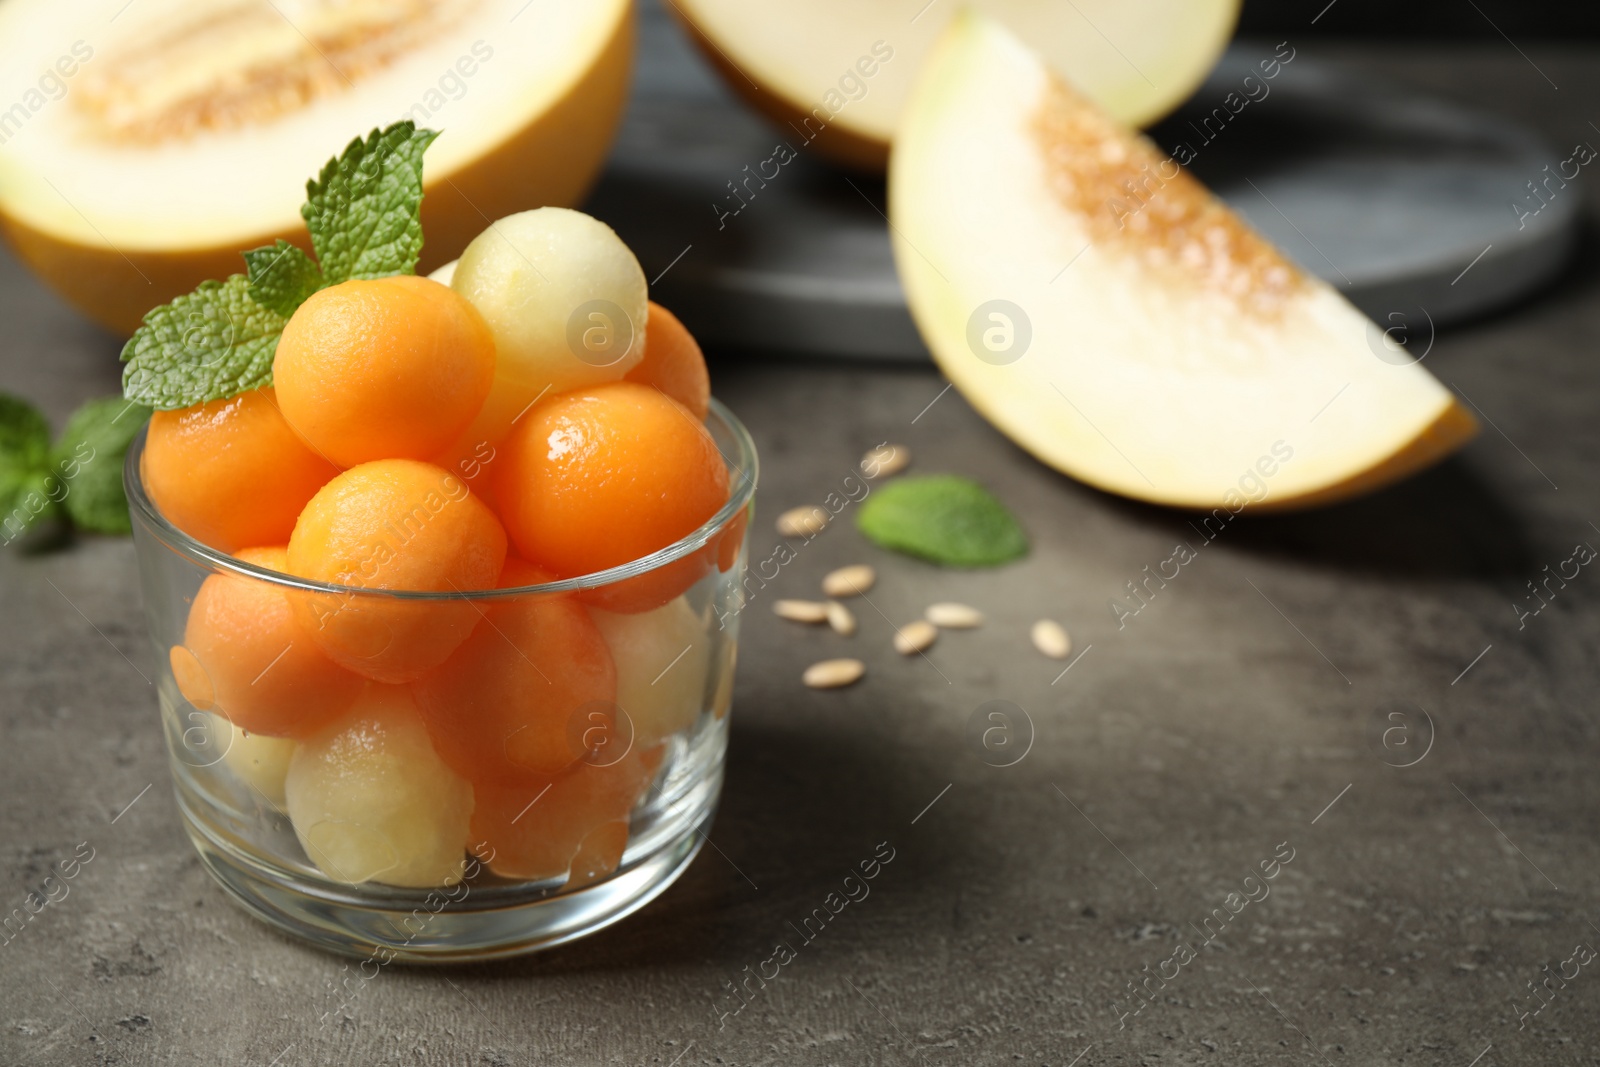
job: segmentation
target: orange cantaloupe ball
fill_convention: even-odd
[[[183,644],[172,647],[169,658],[178,689],[194,707],[223,715],[243,731],[274,737],[303,737],[315,732],[352,705],[366,681],[335,664],[296,623],[284,588],[267,581],[232,573],[216,573],[204,580],[189,610]],[[286,549],[280,546],[240,550],[237,559],[278,572],[286,571]]]
[[[604,875],[595,870],[609,860],[613,871],[621,855],[614,829],[591,842],[594,832],[617,822],[625,825],[633,809],[647,791],[663,758],[660,747],[642,751],[635,748],[617,762],[603,766],[581,762],[564,775],[511,788],[476,785],[471,831],[475,851],[493,872],[507,878],[537,880],[562,877],[572,871],[577,876],[570,885],[575,888]],[[587,870],[574,869],[582,849]]]
[[[412,684],[436,751],[455,771],[476,781],[513,785],[560,773],[588,754],[590,745],[627,740],[616,721],[617,672],[606,640],[583,606],[570,595],[530,595],[483,605],[484,622],[444,663]],[[508,559],[498,587],[519,588],[552,580],[550,575],[514,557]]]
[[[578,597],[591,607],[614,613],[629,614],[650,612],[660,608],[681,595],[710,571],[713,564],[724,574],[734,566],[744,545],[749,512],[747,508],[738,512],[713,536],[705,547],[633,577],[610,582],[579,592]]]
[[[315,292],[295,312],[283,330],[273,361],[274,383],[285,419],[308,443],[345,468],[384,458],[431,459],[447,447],[473,422],[488,395],[495,371],[495,347],[489,328],[475,308],[448,286],[412,274],[349,281]]]
[[[709,373],[701,348],[687,329],[671,312],[652,301],[649,305],[643,360],[625,375],[624,380],[650,386],[678,401],[703,422],[709,412],[710,384]]]
[[[622,382],[565,393],[542,402],[523,417],[506,438],[491,477],[506,530],[522,556],[564,578],[588,574],[639,559],[687,535],[711,518],[728,499],[728,470],[709,432],[683,405],[648,386]],[[609,610],[647,610],[673,599],[705,572],[715,557],[715,549],[678,561],[694,565],[674,568],[671,581],[654,581],[646,607],[607,606]]]
[[[282,416],[273,388],[266,388],[178,410],[155,412],[151,418],[141,462],[141,477],[148,496],[165,518],[190,537],[229,554],[246,547],[285,543],[304,504],[339,471],[334,464],[308,447]]]
[[[302,512],[288,543],[287,568],[293,575],[355,589],[346,593],[301,592],[289,596],[301,625],[333,660],[365,677],[388,683],[409,682],[444,661],[476,626],[482,615],[474,603],[458,600],[410,600],[362,594],[359,589],[440,592],[493,589],[506,557],[506,536],[497,518],[457,477],[431,464],[401,458],[364,463],[338,475],[313,497]]]

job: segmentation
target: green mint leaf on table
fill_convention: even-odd
[[[245,275],[234,275],[222,282],[206,281],[195,290],[147,313],[144,323],[122,349],[124,397],[159,410],[178,409],[262,387],[271,383],[272,360],[285,318],[251,298]]]
[[[10,541],[33,525],[54,507],[47,494],[49,469],[49,426],[43,415],[27,401],[0,392],[0,540]],[[29,495],[36,495],[35,506],[29,506]]]
[[[64,510],[78,527],[92,532],[127,533],[131,527],[122,482],[123,465],[127,446],[150,415],[150,408],[115,396],[88,401],[72,415],[60,439],[51,447],[47,421],[32,405],[16,397],[0,394],[0,542],[12,542],[45,519]]]
[[[50,469],[66,486],[62,504],[76,527],[96,533],[126,533],[132,530],[122,478],[124,459],[129,444],[152,413],[149,407],[115,396],[88,401],[74,412],[51,454]]]
[[[261,247],[242,253],[247,265],[249,295],[257,303],[287,320],[304,300],[324,286],[321,268],[300,248],[280,238],[274,245]]]
[[[31,468],[46,466],[50,447],[50,433],[47,420],[31,403],[9,394],[0,393],[0,470],[19,466]]]
[[[961,567],[994,566],[1025,556],[1029,548],[1027,537],[1012,514],[980,484],[953,474],[901,478],[873,491],[860,507],[856,524],[863,534],[880,546],[945,565]]]
[[[414,272],[423,242],[420,214],[423,153],[438,134],[405,121],[351,142],[340,157],[327,163],[319,177],[307,183],[307,201],[302,210],[326,284],[335,284],[353,278],[370,278]]]

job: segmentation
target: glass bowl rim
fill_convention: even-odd
[[[725,404],[712,396],[707,421],[719,421],[730,433],[736,453],[730,464],[730,473],[743,471],[742,481],[733,488],[726,503],[705,523],[678,540],[641,558],[601,571],[540,584],[503,589],[434,591],[381,589],[315,581],[251,564],[203,543],[176,527],[160,513],[145,491],[140,466],[149,426],[142,427],[127,449],[122,478],[131,510],[152,532],[163,547],[214,571],[241,575],[299,591],[409,601],[461,601],[494,600],[533,595],[555,595],[597,589],[651,572],[706,547],[739,513],[749,506],[757,487],[760,467],[756,447],[747,429]]]

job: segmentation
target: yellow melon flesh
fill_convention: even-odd
[[[146,311],[207,279],[243,270],[238,251],[282,238],[310,247],[299,213],[306,181],[353,138],[405,118],[444,132],[427,153],[423,209],[425,271],[454,258],[489,221],[527,208],[581,200],[602,163],[624,107],[633,47],[630,0],[384,0],[138,0],[88,0],[65,5],[45,0],[9,0],[0,6],[0,100],[20,102],[0,115],[0,226],[23,260],[81,310],[116,332],[130,334]]]
[[[888,181],[896,261],[914,318],[942,369],[967,398],[1000,429],[1047,464],[1102,489],[1157,503],[1202,508],[1289,508],[1331,502],[1396,481],[1447,455],[1476,432],[1475,422],[1422,366],[1378,357],[1375,327],[1329,286],[1299,269],[1152,145],[1070,89],[1010,32],[979,15],[953,21],[921,72],[895,143]]]
[[[851,165],[881,171],[918,67],[960,5],[934,0],[672,0],[671,9],[682,18],[701,50],[734,90],[773,120],[794,147],[814,143],[815,150]],[[1211,69],[1227,43],[1237,19],[1240,0],[975,0],[976,6],[1046,52],[1046,62],[1122,121],[1138,126],[1154,122],[1191,94]]]

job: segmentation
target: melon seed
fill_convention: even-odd
[[[811,537],[822,531],[830,522],[830,514],[823,508],[816,505],[803,505],[783,512],[776,521],[776,528],[779,534],[785,537]]]
[[[964,604],[949,602],[931,604],[925,611],[924,616],[927,621],[941,628],[948,629],[965,629],[979,627],[985,620],[983,614],[976,609]]]
[[[828,605],[820,602],[790,599],[783,599],[774,603],[773,610],[779,617],[792,621],[807,623],[820,623],[828,620]]]
[[[860,468],[869,480],[895,474],[906,468],[912,459],[909,449],[902,445],[884,444],[868,451],[861,459]]]
[[[1041,619],[1034,624],[1031,631],[1031,640],[1036,649],[1048,657],[1055,659],[1065,659],[1070,654],[1072,645],[1069,634],[1059,623],[1049,619]]]
[[[910,655],[922,652],[933,644],[938,635],[938,630],[928,621],[919,619],[909,623],[898,630],[894,639],[894,649],[904,655]]]
[[[822,589],[826,595],[836,598],[850,597],[866,593],[875,583],[875,571],[870,565],[852,565],[833,570],[822,579]]]
[[[854,683],[864,675],[865,666],[860,660],[845,658],[821,661],[813,664],[804,671],[802,678],[804,684],[812,688],[822,689],[843,687]]]

